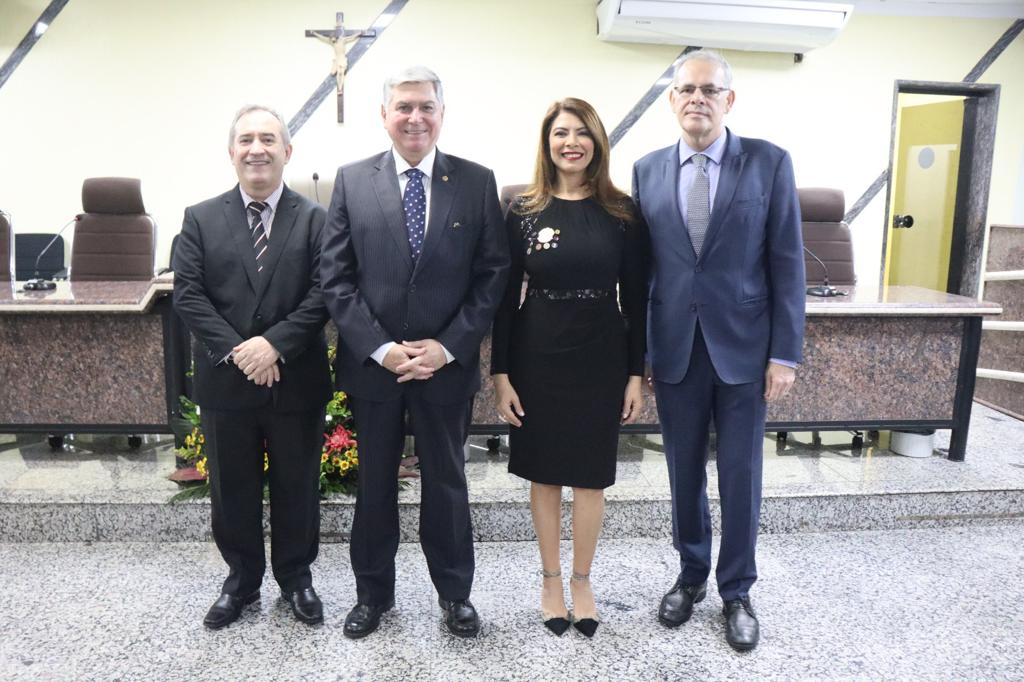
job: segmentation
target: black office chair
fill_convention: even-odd
[[[34,264],[41,252],[54,238],[54,234],[34,233],[19,233],[14,236],[15,268],[15,280],[20,281],[25,281],[34,277],[49,279],[60,277],[66,277],[65,263],[65,244],[63,239],[60,235],[39,261],[38,275]]]

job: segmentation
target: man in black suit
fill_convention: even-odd
[[[338,169],[324,239],[322,274],[325,302],[340,332],[335,369],[338,387],[348,393],[358,434],[360,461],[358,492],[351,541],[351,561],[357,584],[357,603],[345,619],[344,634],[351,638],[365,637],[378,627],[381,614],[394,606],[395,558],[399,540],[396,472],[403,447],[404,425],[409,414],[421,468],[420,539],[448,629],[457,636],[476,636],[480,621],[469,599],[474,569],[473,544],[463,457],[473,397],[479,386],[479,346],[491,323],[506,281],[509,260],[494,176],[489,169],[436,150],[444,113],[442,86],[436,74],[424,67],[412,67],[385,81],[382,118],[394,146],[389,151]]]
[[[230,571],[220,594],[203,621],[212,630],[236,621],[245,605],[258,600],[265,567],[263,532],[263,490],[265,477],[270,486],[272,568],[276,579],[296,618],[307,623],[322,623],[322,605],[313,588],[310,567],[319,552],[319,466],[323,441],[324,407],[332,394],[323,328],[328,318],[320,286],[320,254],[325,210],[283,185],[283,169],[291,154],[290,136],[279,114],[255,104],[239,111],[231,128],[229,152],[240,183],[226,193],[186,209],[183,226],[173,258],[175,308],[194,335],[194,389],[207,446],[214,539]],[[269,469],[264,472],[264,452],[269,455]]]

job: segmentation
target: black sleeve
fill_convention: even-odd
[[[525,265],[521,229],[522,217],[510,209],[506,215],[505,226],[511,259],[511,264],[506,288],[494,320],[491,343],[491,374],[504,374],[508,373],[510,343],[513,332],[513,321],[520,304]]]
[[[628,360],[629,376],[643,376],[646,347],[646,325],[648,294],[648,280],[650,265],[650,244],[648,228],[638,209],[635,209],[635,218],[625,226],[625,242],[619,276],[619,286],[620,308],[627,324]]]

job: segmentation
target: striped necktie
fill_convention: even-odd
[[[687,195],[687,227],[695,253],[699,258],[710,220],[711,209],[710,204],[710,181],[706,167],[708,157],[704,154],[699,153],[690,157],[695,166],[694,178]]]
[[[253,201],[249,203],[247,207],[251,220],[251,236],[256,255],[257,273],[261,272],[263,268],[261,260],[266,251],[268,242],[268,238],[264,227],[262,215],[263,211],[267,209],[269,205],[264,202]]]

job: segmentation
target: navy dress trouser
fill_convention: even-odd
[[[712,530],[708,501],[706,468],[710,424],[714,424],[717,446],[717,465],[722,516],[721,543],[716,572],[719,593],[724,601],[746,596],[757,577],[755,555],[761,499],[763,446],[766,406],[763,396],[764,380],[742,384],[725,384],[716,373],[698,323],[689,366],[683,380],[676,384],[655,381],[656,402],[663,434],[672,498],[673,542],[680,554],[682,583],[690,585],[703,583],[710,575]]]
[[[470,595],[474,572],[473,538],[464,465],[464,449],[471,417],[472,401],[441,405],[423,400],[417,386],[411,386],[397,400],[372,401],[348,395],[356,427],[360,465],[350,548],[351,562],[356,581],[358,603],[381,606],[395,598],[395,558],[399,542],[398,469],[403,449],[406,414],[411,418],[421,476],[421,495],[419,535],[431,579],[440,597],[449,600],[467,599]]]

